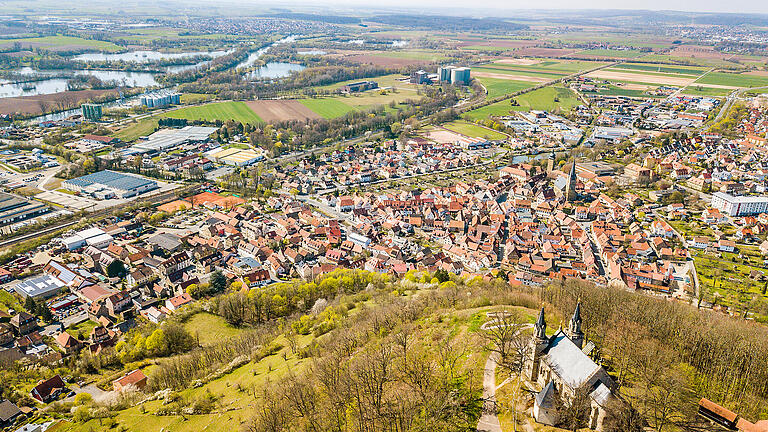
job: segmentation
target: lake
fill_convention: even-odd
[[[188,52],[170,53],[155,51],[134,51],[122,53],[89,53],[83,54],[73,57],[73,60],[86,61],[122,61],[139,63],[143,63],[156,60],[176,59],[192,57],[200,55],[207,55],[216,58],[232,52],[235,50],[219,50],[217,51]]]

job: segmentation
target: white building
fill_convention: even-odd
[[[768,213],[768,197],[742,196],[735,196],[725,193],[717,192],[712,195],[711,207],[716,209],[727,215],[734,217],[764,213]]]

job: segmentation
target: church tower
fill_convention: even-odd
[[[539,369],[542,353],[549,345],[549,339],[546,335],[546,325],[544,313],[544,309],[543,306],[534,327],[533,335],[529,343],[529,355],[527,360],[526,371],[527,379],[535,383],[538,379]]]
[[[581,328],[582,321],[580,314],[581,304],[582,303],[578,302],[576,308],[572,317],[569,323],[568,332],[567,331],[568,336],[579,348],[583,348],[583,345],[585,336]]]
[[[576,170],[575,172],[576,163],[575,158],[571,165],[568,177],[568,181],[565,190],[565,196],[567,202],[572,202],[577,198],[576,189]]]
[[[554,166],[555,159],[556,155],[553,149],[547,161],[547,173],[548,177],[552,173]]]

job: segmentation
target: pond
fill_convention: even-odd
[[[197,56],[200,55],[207,55],[216,58],[232,52],[234,50],[218,50],[216,51],[188,52],[170,53],[155,51],[133,51],[122,53],[89,53],[83,54],[73,57],[73,60],[86,61],[121,61],[141,63],[157,60],[177,59]]]
[[[298,64],[282,62],[271,62],[259,67],[246,75],[250,79],[258,80],[261,79],[273,79],[287,77],[293,72],[298,72],[306,68],[305,66]]]
[[[153,74],[144,72],[89,70],[75,70],[71,69],[55,70],[35,70],[29,67],[25,67],[14,71],[22,75],[53,75],[68,74],[93,76],[103,81],[116,81],[128,87],[145,87],[158,85]],[[52,78],[25,83],[13,83],[6,80],[0,80],[0,97],[8,97],[31,96],[57,93],[67,91],[67,78]]]

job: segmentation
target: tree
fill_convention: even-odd
[[[145,344],[146,348],[150,353],[158,355],[163,355],[166,351],[166,346],[165,335],[162,329],[158,328],[146,339]]]
[[[617,399],[610,402],[606,408],[607,413],[603,425],[603,432],[642,432],[646,424],[644,420],[636,410],[628,404]]]
[[[33,297],[29,296],[25,299],[24,309],[25,308],[30,314],[35,314],[37,310],[37,306],[35,301]]]
[[[562,407],[559,410],[559,421],[562,427],[574,432],[582,428],[588,427],[590,408],[590,397],[587,388],[581,388],[576,390],[570,400],[561,400]]]
[[[216,293],[224,291],[227,285],[227,279],[220,270],[216,270],[211,274],[210,281],[210,288],[211,292]]]
[[[523,330],[528,327],[527,320],[518,310],[496,312],[494,318],[483,326],[485,331],[483,335],[486,342],[486,347],[496,359],[497,364],[513,378],[511,394],[511,404],[502,408],[511,412],[514,430],[517,431],[518,400],[521,396],[521,377],[525,363],[527,351],[527,338],[523,334]]]
[[[53,321],[53,316],[49,308],[45,303],[46,302],[42,302],[37,305],[38,311],[37,309],[37,314],[42,318],[44,322],[49,323]]]
[[[111,278],[116,277],[124,273],[125,267],[122,261],[116,259],[106,267],[106,275]]]

